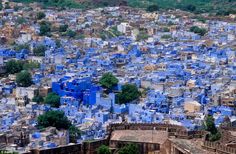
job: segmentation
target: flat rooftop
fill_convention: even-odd
[[[195,154],[213,154],[214,152],[207,151],[201,148],[201,146],[197,141],[182,139],[169,139],[170,141],[176,145],[176,146],[185,151],[188,153]]]
[[[155,143],[162,144],[166,141],[168,137],[168,133],[166,131],[152,130],[115,130],[114,132],[113,130],[111,137],[111,141],[125,141],[136,142],[151,143]]]

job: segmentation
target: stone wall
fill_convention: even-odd
[[[204,141],[202,146],[203,148],[208,150],[214,152],[221,154],[234,154],[236,153],[236,149],[234,148],[229,147],[222,145],[218,143],[206,141]]]
[[[63,146],[58,147],[49,149],[34,149],[28,152],[24,153],[25,154],[96,154],[97,152],[96,153],[97,148],[101,146],[102,145],[108,145],[108,140],[106,139],[102,140],[87,142],[83,142],[82,144],[78,144]]]

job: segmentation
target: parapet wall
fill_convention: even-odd
[[[102,145],[108,145],[108,140],[106,139],[102,139],[104,140],[92,141],[88,142],[84,142],[80,144],[68,145],[58,147],[49,149],[34,149],[28,152],[24,153],[25,154],[96,154],[97,152],[96,153],[97,148],[101,146]]]
[[[108,130],[110,131],[117,130],[168,130],[166,131],[171,130],[187,130],[184,127],[176,125],[167,124],[151,123],[120,123],[116,124],[111,124],[108,126]]]
[[[211,142],[207,141],[204,141],[202,147],[210,151],[215,152],[221,154],[234,154],[236,153],[236,149],[235,148],[227,147],[218,143]]]

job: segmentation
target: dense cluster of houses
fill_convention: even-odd
[[[4,9],[0,12],[0,73],[4,75],[0,79],[0,142],[0,146],[20,151],[35,148],[49,148],[69,144],[68,132],[56,130],[52,127],[42,131],[35,129],[37,116],[49,110],[62,110],[70,121],[83,132],[78,142],[86,140],[101,139],[106,136],[106,127],[111,123],[120,123],[125,121],[129,123],[165,123],[183,126],[190,130],[201,129],[205,115],[210,114],[215,118],[215,125],[220,126],[227,117],[233,125],[236,121],[235,111],[236,99],[236,55],[234,44],[236,33],[236,23],[214,20],[199,21],[190,14],[178,11],[174,12],[147,13],[143,10],[123,7],[102,8],[84,11],[78,10],[70,10],[60,11],[49,9],[43,10],[35,4],[30,4],[28,8],[18,10]],[[119,92],[125,83],[135,84],[145,95],[138,100],[124,104],[116,104],[115,92],[105,95],[101,86],[97,82],[105,72],[111,72],[120,80],[115,90]],[[40,63],[40,67],[31,71],[34,84],[29,87],[18,87],[15,81],[16,75],[4,76],[6,62],[12,59],[36,62]],[[39,11],[43,11],[46,15],[45,19],[55,27],[67,23],[68,27],[85,37],[72,39],[52,31],[52,37],[39,36],[39,24],[32,16]],[[31,100],[37,95],[45,97],[50,91],[60,95],[60,108],[52,108],[48,105],[38,104]],[[207,33],[204,37],[189,31],[190,26],[197,26],[207,29]],[[36,56],[32,54],[33,49],[39,45],[46,46],[45,56]],[[17,51],[13,48],[12,41],[16,44],[28,44],[30,48]],[[16,23],[24,17],[25,23]],[[34,11],[27,10],[33,5]],[[20,4],[10,3],[12,7]],[[115,27],[116,34],[110,29]],[[105,38],[100,37],[105,32]],[[56,44],[59,39],[60,47]],[[5,138],[10,138],[5,142]]]

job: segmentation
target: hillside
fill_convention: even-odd
[[[208,13],[206,12],[218,13],[219,15],[223,15],[236,12],[236,0],[127,0],[129,5],[135,7],[146,7],[154,4],[159,6],[160,8],[165,9],[172,9],[170,8],[178,9],[195,12],[196,13]]]
[[[102,7],[107,6],[111,6],[124,5],[134,7],[142,8],[146,8],[149,6],[156,5],[161,9],[179,9],[196,13],[215,13],[219,15],[225,15],[232,14],[230,13],[236,14],[236,0],[14,0],[12,1],[21,2],[38,2],[42,3],[46,6],[68,7],[83,8],[85,9],[90,8]]]

